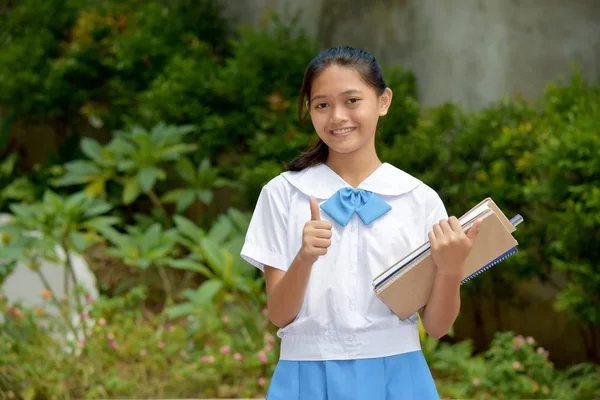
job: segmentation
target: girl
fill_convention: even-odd
[[[298,108],[300,120],[308,111],[319,140],[315,146],[294,160],[286,171],[266,184],[260,194],[241,254],[243,258],[265,273],[269,318],[279,329],[281,352],[267,395],[268,400],[408,399],[423,400],[439,398],[433,379],[420,348],[417,314],[402,321],[375,296],[371,279],[428,239],[431,243],[432,256],[437,268],[433,289],[427,305],[420,313],[425,328],[431,336],[438,338],[446,334],[456,318],[460,307],[459,291],[462,267],[480,227],[480,220],[466,235],[455,217],[448,218],[444,205],[436,192],[414,177],[380,160],[375,149],[375,134],[379,117],[386,115],[392,100],[392,92],[385,84],[379,64],[370,53],[350,47],[339,47],[324,51],[311,61],[305,72]]]

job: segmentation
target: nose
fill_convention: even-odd
[[[342,123],[346,121],[346,116],[344,111],[342,107],[333,106],[331,109],[330,123],[333,125],[337,125]]]

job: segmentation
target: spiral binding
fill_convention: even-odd
[[[488,264],[461,281],[461,285],[475,277],[488,270],[497,264],[501,262],[518,251],[516,247],[514,247]]]

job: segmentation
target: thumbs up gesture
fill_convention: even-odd
[[[332,230],[332,224],[328,221],[322,221],[320,218],[320,210],[317,202],[315,198],[311,195],[310,200],[311,219],[304,225],[302,239],[302,246],[299,253],[302,260],[312,265],[321,256],[326,254],[328,249],[331,244]]]
[[[431,247],[432,258],[437,267],[437,272],[446,275],[458,275],[462,274],[462,268],[470,252],[474,242],[481,229],[482,220],[478,219],[467,233],[464,232],[457,218],[453,216],[446,220],[442,220],[438,223],[434,224],[433,229],[429,234],[429,238]]]

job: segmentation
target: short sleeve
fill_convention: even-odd
[[[264,272],[265,265],[285,271],[288,269],[287,244],[287,223],[289,203],[285,180],[281,176],[274,179],[264,186],[260,194],[247,231],[241,255],[244,260]]]
[[[445,206],[439,195],[432,189],[430,189],[428,195],[427,201],[425,203],[427,206],[427,214],[425,228],[425,241],[429,241],[428,236],[429,232],[433,230],[433,225],[443,219],[448,219],[447,211]]]

